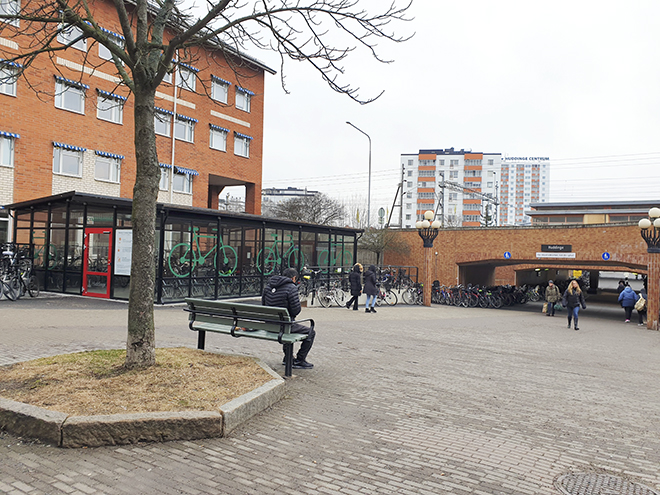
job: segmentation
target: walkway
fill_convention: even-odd
[[[223,439],[73,450],[56,449],[0,434],[0,493],[29,494],[293,494],[557,494],[552,480],[570,470],[619,474],[660,490],[660,334],[623,322],[621,308],[601,308],[594,302],[582,315],[579,331],[567,330],[564,315],[549,319],[539,312],[540,305],[519,310],[490,310],[441,307],[384,307],[376,314],[335,309],[305,309],[303,315],[317,320],[318,338],[309,358],[317,367],[288,381],[288,397]],[[124,346],[126,304],[77,298],[40,299],[0,303],[0,364],[69,351]],[[195,335],[187,330],[185,313],[178,307],[157,307],[158,344],[195,346]],[[281,353],[273,344],[211,335],[206,346],[216,351],[253,353],[281,372]]]

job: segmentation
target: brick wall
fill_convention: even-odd
[[[459,283],[481,283],[481,278],[493,284],[515,284],[515,271],[539,267],[602,270],[623,270],[647,273],[647,246],[640,234],[638,226],[605,224],[543,227],[539,228],[517,227],[442,229],[434,242],[431,268],[433,280],[439,280],[441,284],[448,285]],[[401,239],[409,248],[409,255],[385,252],[384,264],[405,266],[409,265],[418,266],[423,272],[424,256],[422,241],[415,230],[405,230],[398,233]],[[577,258],[568,260],[548,259],[536,259],[536,253],[541,251],[541,244],[570,244]],[[603,262],[602,255],[607,251],[611,257],[608,262]],[[504,252],[511,252],[511,260],[504,260]],[[424,279],[424,274],[420,272],[420,279]]]
[[[23,79],[18,80],[17,97],[0,95],[3,110],[0,116],[0,130],[19,134],[21,138],[15,141],[15,165],[12,181],[14,202],[32,199],[74,188],[79,191],[131,198],[134,184],[135,168],[133,101],[126,88],[117,85],[116,70],[112,64],[99,58],[98,46],[88,41],[87,53],[71,48],[54,55],[54,66],[46,57],[38,58],[25,74],[39,94],[29,88]],[[209,183],[222,183],[223,177],[244,183],[252,190],[261,191],[263,133],[264,69],[245,63],[230,65],[220,52],[191,49],[193,60],[187,62],[199,69],[196,92],[177,88],[177,113],[196,119],[194,143],[175,141],[175,165],[199,171],[194,180],[192,197],[180,198],[181,203],[201,207],[207,207]],[[98,184],[85,168],[82,181],[54,176],[52,172],[53,141],[96,150],[123,155],[120,190],[110,184]],[[84,115],[56,108],[54,104],[55,74],[87,84]],[[124,107],[122,125],[97,119],[97,89],[129,97]],[[110,1],[96,1],[91,3],[98,25],[120,34],[119,23]],[[209,98],[211,74],[231,82],[227,104],[221,104]],[[226,152],[209,149],[210,123],[229,129]],[[174,110],[174,85],[163,82],[157,93],[156,105],[170,111]],[[250,157],[244,158],[234,154],[234,131],[251,136]],[[159,162],[172,164],[172,138],[156,136]],[[236,85],[254,92],[249,112],[238,110],[235,105]],[[19,51],[14,41],[25,47],[32,39],[26,36],[12,40],[0,37],[0,42],[10,53]],[[260,213],[261,194],[252,194],[245,209],[250,213]],[[82,67],[86,56],[89,66]]]

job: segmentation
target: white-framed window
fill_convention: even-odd
[[[107,153],[96,151],[95,174],[95,180],[104,181],[116,183],[120,183],[120,172],[122,156],[114,155]]]
[[[162,109],[156,107],[154,115],[154,119],[155,133],[158,135],[169,137],[171,136],[171,126],[172,112]]]
[[[78,177],[82,177],[82,171],[83,155],[84,149],[70,146],[63,147],[55,145],[54,147],[53,160],[53,173],[61,175],[66,175]]]
[[[407,191],[406,196],[408,199],[412,199],[412,192],[408,192]]]
[[[251,137],[235,132],[234,135],[234,154],[240,156],[244,157],[249,158],[249,153]]]
[[[172,183],[173,187],[173,191],[181,193],[190,194],[192,193],[192,175],[186,174],[175,173],[173,176],[173,181]]]
[[[126,98],[118,95],[113,94],[97,89],[98,94],[97,107],[97,118],[103,120],[119,124],[123,124],[123,109]]]
[[[177,80],[176,83],[178,87],[194,92],[196,88],[196,74],[197,70],[192,67],[186,65],[180,64],[178,68]]]
[[[455,171],[450,171],[450,176],[449,174],[450,179],[454,178],[458,178],[458,172],[457,170]]]
[[[408,170],[407,172],[407,176],[410,177],[412,177],[413,173],[413,171],[412,170]]]
[[[404,219],[408,220],[411,220],[411,214],[406,214],[406,218]]]
[[[0,0],[0,15],[14,16],[20,13],[20,0]],[[15,26],[19,26],[19,19],[10,19],[4,20],[3,18],[0,22],[4,22]]]
[[[169,84],[172,84],[172,72],[166,72],[163,77],[162,81]]]
[[[161,169],[160,167],[161,175],[159,185],[159,189],[165,191],[169,190],[169,178],[170,172],[169,167],[165,167],[164,165],[160,164]]]
[[[450,168],[452,168],[456,166],[458,166],[459,162],[459,160],[450,160]]]
[[[17,64],[0,61],[0,93],[11,96],[16,96],[18,75],[19,69]]]
[[[195,124],[198,120],[187,117],[181,115],[177,115],[175,122],[175,129],[174,131],[176,139],[192,143],[194,140],[194,134]]]
[[[458,199],[458,193],[456,192],[452,192],[454,193],[449,193],[449,201],[457,201]]]
[[[227,81],[216,76],[212,76],[211,98],[222,103],[228,103],[228,95],[229,87],[231,83]]]
[[[488,188],[492,188],[493,186],[493,182],[487,182],[487,186]]]
[[[89,86],[76,82],[57,77],[56,80],[55,101],[56,108],[62,109],[82,114],[84,114],[85,93]]]
[[[440,159],[439,162],[439,166],[443,166],[445,165],[445,161],[444,159]]]
[[[412,203],[406,203],[406,209],[412,209]]]
[[[60,30],[57,35],[57,41],[64,45],[68,45],[72,48],[83,51],[87,51],[87,40],[84,38],[80,38],[83,34],[82,30],[76,26],[68,25],[70,26],[61,25]]]
[[[14,145],[15,139],[18,135],[0,131],[0,166],[10,167],[14,167]]]
[[[107,31],[105,33],[110,41],[117,45],[119,47],[123,49],[125,43],[123,38],[121,35]],[[110,50],[105,46],[99,43],[99,57],[104,60],[111,61],[112,59],[112,54]]]
[[[210,130],[210,148],[221,151],[226,151],[227,139],[228,134],[229,130],[217,126],[211,125]]]
[[[254,93],[244,88],[236,86],[236,108],[243,111],[250,112],[251,104],[251,98],[254,94]]]

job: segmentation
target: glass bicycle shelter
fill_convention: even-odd
[[[157,272],[155,296],[156,303],[178,302],[189,296],[214,299],[260,295],[268,279],[288,267],[317,269],[324,273],[348,273],[356,258],[359,229],[322,226],[241,213],[158,203],[157,207],[156,240]],[[72,192],[6,205],[13,219],[12,241],[33,259],[33,269],[42,290],[97,297],[128,300],[129,293],[132,236],[131,199]]]

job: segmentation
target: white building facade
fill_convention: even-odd
[[[426,210],[434,210],[444,226],[518,225],[531,223],[531,219],[524,214],[531,202],[547,202],[549,195],[549,158],[503,157],[501,153],[484,153],[449,148],[420,150],[417,154],[401,154],[403,189],[401,208],[401,227],[411,229]]]

